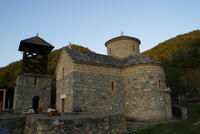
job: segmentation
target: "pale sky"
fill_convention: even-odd
[[[110,39],[119,36],[121,31],[124,31],[124,35],[132,36],[141,40],[140,48],[142,52],[155,46],[159,43],[181,34],[193,31],[194,30],[200,29],[200,0],[0,0],[0,67],[5,66],[14,61],[20,60],[22,58],[22,54],[18,51],[18,47],[21,40],[35,36],[39,32],[39,36],[51,44],[57,49],[67,45],[71,42],[75,44],[82,45],[89,48],[97,53],[106,54],[106,48],[103,43]]]

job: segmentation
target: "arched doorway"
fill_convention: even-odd
[[[36,114],[37,112],[38,107],[39,109],[39,98],[40,100],[39,96],[34,96],[32,99],[32,107],[34,110]]]

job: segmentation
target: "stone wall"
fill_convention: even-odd
[[[71,59],[68,55],[64,49],[62,49],[58,63],[56,70],[56,79],[58,80],[62,80],[64,77],[65,76],[72,72],[73,70],[73,63]]]
[[[120,76],[110,75],[105,75],[107,74],[102,75],[98,74],[92,74],[80,72],[73,72],[73,79],[74,77],[73,84],[73,97],[74,99],[73,104],[73,108],[76,109],[76,108],[81,109],[84,111],[96,113],[122,113],[123,107],[123,92],[124,88],[123,84],[122,79]]]
[[[60,61],[59,59],[58,67],[56,73],[57,80],[56,89],[57,87],[56,96],[56,107],[59,112],[63,111],[62,110],[63,104],[64,102],[64,108],[63,112],[71,112],[78,108],[80,108],[87,111],[98,112],[109,111],[114,111],[119,113],[119,111],[115,111],[117,107],[121,109],[122,107],[122,97],[118,98],[122,93],[122,85],[118,82],[121,69],[118,69],[98,66],[88,65],[73,63],[65,51],[62,51]],[[111,91],[111,84],[113,80],[116,91]],[[99,102],[101,107],[96,107]],[[81,74],[77,72],[85,72]],[[111,105],[107,102],[113,103]],[[120,99],[117,102],[116,99]],[[90,72],[92,74],[89,76]],[[104,77],[104,74],[108,74],[106,75]],[[114,75],[112,74],[116,74],[116,76]],[[110,106],[112,105],[116,105],[114,106]]]
[[[57,117],[51,117],[39,116],[34,115],[28,117],[26,123],[25,134],[121,134],[126,128],[125,124],[125,120],[122,116],[118,115],[68,115]]]
[[[40,75],[26,74],[22,74],[17,77],[16,84],[14,100],[14,109],[20,110],[24,110],[32,107],[32,98],[35,96],[39,96],[40,100],[39,101],[39,107],[41,107],[45,110],[46,108],[50,107],[51,86],[51,84],[52,78],[48,75]]]
[[[7,130],[12,134],[24,134],[25,118],[24,116],[15,116],[11,117],[5,117],[7,118],[3,117],[0,117],[0,128],[3,128]]]
[[[162,121],[153,121],[137,122],[126,118],[122,115],[97,114],[93,114],[85,112],[75,113],[73,112],[69,113],[65,113],[60,116],[49,117],[45,114],[20,114],[12,111],[12,113],[7,111],[0,111],[0,128],[4,128],[10,132],[10,134],[120,134],[131,133],[142,129],[147,127],[156,125],[162,123],[170,122],[174,120]]]
[[[108,112],[123,113],[129,117],[134,118],[138,120],[157,120],[170,119],[172,118],[170,96],[168,92],[165,92],[166,88],[165,81],[165,77],[163,69],[157,65],[145,64],[137,65],[121,69],[117,68],[89,65],[83,64],[73,63],[73,71],[68,74],[63,80],[61,79],[57,81],[57,89],[63,93],[61,94],[68,96],[65,103],[67,109],[64,111],[72,111],[77,108],[90,112]],[[112,81],[113,83],[114,91],[112,91]],[[59,105],[57,109],[60,109],[60,104],[56,103]],[[56,101],[60,102],[60,99]],[[71,96],[73,93],[73,97]]]
[[[24,114],[18,113],[15,111],[0,111],[0,128],[3,128],[7,130],[12,134],[120,134],[125,131],[126,131],[126,123],[125,118],[121,115],[98,114],[84,113],[67,113],[63,114],[60,116],[48,117],[47,114]]]
[[[72,110],[73,93],[72,87],[73,79],[73,75],[70,75],[70,74],[72,71],[73,67],[73,63],[72,61],[64,49],[62,49],[58,63],[56,71],[56,105],[56,109],[60,112],[72,112],[73,108]],[[65,104],[62,104],[63,103]]]
[[[90,64],[81,64],[71,60],[67,54],[63,51],[63,57],[59,65],[60,66],[57,71],[57,109],[61,112],[61,106],[63,107],[61,103],[62,97],[65,97],[64,104],[65,112],[70,112],[76,110],[93,112],[123,113],[126,115],[131,118],[131,117],[140,120],[158,120],[171,119],[172,117],[170,97],[169,93],[166,89],[164,72],[161,66],[153,64],[142,64],[136,65],[120,68],[109,66],[102,66]],[[69,71],[63,72],[63,68]],[[114,87],[112,92],[112,86]]]
[[[12,134],[24,134],[25,122],[25,116],[21,114],[14,112],[16,111],[11,110],[7,111],[8,110],[0,110],[0,128],[4,128],[5,129]]]
[[[120,76],[108,75],[92,74],[77,72],[73,72],[65,76],[63,80],[61,80],[57,81],[57,108],[60,112],[62,108],[61,100],[62,102],[62,96],[66,96],[64,102],[65,100],[65,108],[64,112],[69,112],[76,111],[76,109],[78,109],[84,111],[98,113],[98,112],[105,113],[120,113],[123,108],[123,96],[122,98],[123,92],[123,87],[124,87]]]
[[[73,78],[73,73],[71,73],[63,77],[63,79],[61,79],[57,80],[56,85],[57,85],[56,88],[57,88],[56,93],[56,107],[59,112],[67,112],[72,112],[73,110],[73,82],[74,76]],[[64,107],[63,104],[60,103],[64,103]],[[62,106],[63,107],[63,111],[62,110]]]
[[[171,110],[171,106],[169,94],[164,91],[166,88],[165,82],[165,78],[163,70],[160,66],[150,65],[140,65],[142,66],[137,66],[132,68],[128,68],[124,71],[128,74],[125,78],[125,85],[124,100],[125,102],[124,109],[127,117],[134,118],[137,120],[160,120],[171,119],[172,117]]]

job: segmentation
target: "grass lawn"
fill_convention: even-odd
[[[162,124],[152,127],[144,129],[138,132],[132,133],[129,134],[200,134],[200,102],[199,104],[195,103],[197,104],[189,104],[186,106],[188,109],[189,118],[187,120],[183,120],[177,121],[170,123]],[[194,123],[196,123],[199,122],[199,124],[194,125]]]

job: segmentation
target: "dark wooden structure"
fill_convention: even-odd
[[[48,55],[52,50],[55,47],[53,46],[41,38],[37,36],[31,38],[23,40],[20,43],[19,48],[18,50],[23,52],[22,71],[21,69],[22,73],[40,74],[47,74],[48,59]]]
[[[13,107],[14,92],[14,88],[7,87],[3,86],[0,85],[0,110],[3,109],[12,109]]]

